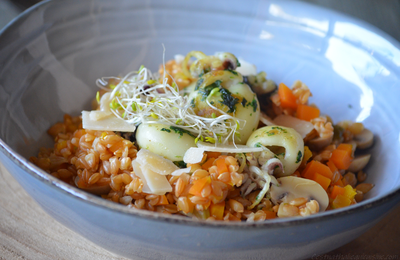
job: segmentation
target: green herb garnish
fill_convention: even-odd
[[[215,88],[221,88],[221,82],[223,81],[218,80],[213,83],[199,90],[198,92],[202,97],[202,101],[204,101],[210,94]]]
[[[256,112],[257,108],[257,102],[255,98],[254,98],[250,104],[253,108],[253,112]]]
[[[204,80],[204,78],[200,78],[197,82],[194,91],[195,89],[195,91],[199,89],[199,87],[203,84]]]
[[[221,87],[220,91],[222,99],[223,100],[219,102],[227,106],[228,106],[229,110],[228,109],[227,113],[231,113],[235,112],[236,108],[236,105],[239,101],[239,99],[232,96],[232,95],[229,90],[222,88]]]
[[[236,71],[228,69],[225,69],[225,71],[228,71],[237,76],[238,74]]]
[[[195,137],[192,133],[188,131],[188,130],[173,126],[170,126],[170,129],[174,131],[174,132],[180,134],[178,135],[183,136],[184,132],[185,133],[193,137]]]
[[[244,97],[241,103],[243,107],[245,107],[247,102],[247,101]]]
[[[187,164],[183,161],[174,161],[173,163],[180,168],[187,168]]]
[[[301,151],[299,149],[297,156],[296,163],[299,163],[301,161],[302,155]]]

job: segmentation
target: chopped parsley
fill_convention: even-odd
[[[245,106],[247,102],[247,101],[244,97],[241,103],[244,108]]]
[[[238,67],[242,66],[241,65],[238,59],[236,59],[236,66]]]
[[[162,128],[161,131],[164,131],[170,133],[172,131],[170,129]]]
[[[301,161],[302,155],[301,151],[299,149],[297,156],[296,163],[299,163]]]
[[[262,147],[262,144],[259,142],[258,142],[254,144],[254,147]]]
[[[251,104],[249,105],[253,107],[253,111],[256,112],[257,108],[257,102],[255,98],[251,101],[253,102],[248,103]]]
[[[173,126],[170,126],[170,129],[174,131],[174,132],[180,134],[178,135],[183,136],[184,132],[185,133],[193,137],[195,137],[192,133],[187,130],[177,127]]]
[[[283,133],[287,133],[287,130],[277,126],[273,126],[272,129],[276,129],[282,131]]]
[[[187,164],[183,161],[174,161],[173,163],[180,168],[187,168]]]
[[[223,81],[218,80],[213,83],[199,90],[198,92],[202,97],[202,101],[204,101],[210,94],[213,89],[218,88],[222,88],[221,86],[221,82]]]
[[[229,90],[222,88],[221,87],[220,91],[222,99],[223,100],[219,102],[227,106],[228,106],[229,110],[228,109],[227,113],[231,113],[235,112],[236,108],[236,105],[239,101],[239,99],[232,96],[232,95]]]
[[[236,71],[228,69],[225,69],[225,71],[228,71],[237,76],[238,74]]]
[[[266,134],[268,135],[266,136],[272,136],[279,133],[280,132],[287,133],[287,130],[282,128],[278,126],[274,126],[270,128],[272,128],[272,130],[264,132]]]
[[[190,102],[190,106],[193,108],[195,108],[195,99],[192,99]]]
[[[200,78],[197,82],[195,88],[195,90],[198,90],[200,86],[201,86],[204,81],[204,78]]]

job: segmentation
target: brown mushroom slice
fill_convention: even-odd
[[[79,180],[79,179],[78,175],[75,179],[75,185],[80,189],[95,195],[105,195],[109,193],[111,189],[111,188],[109,184],[103,185],[97,185],[95,184],[88,187],[83,188],[79,187],[78,186],[77,184]]]
[[[286,176],[278,179],[281,185],[280,186],[272,185],[270,189],[270,194],[272,202],[276,204],[283,202],[288,203],[296,198],[305,198],[309,200],[316,200],[319,204],[320,212],[325,211],[329,204],[329,199],[327,194],[325,190],[315,181],[303,178],[291,176]]]
[[[333,136],[326,138],[318,137],[310,140],[307,142],[307,146],[312,150],[321,150],[325,147],[329,145],[332,141]]]
[[[362,155],[354,158],[350,165],[348,169],[348,171],[352,172],[356,172],[355,173],[363,169],[368,163],[370,159],[371,155],[372,154],[365,154],[367,155]]]
[[[370,147],[373,143],[373,137],[374,139],[373,133],[369,130],[365,128],[364,129],[360,134],[354,135],[354,136],[353,140],[356,142],[357,146],[357,148],[361,149],[365,149]]]

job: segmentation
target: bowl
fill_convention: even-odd
[[[300,2],[282,1],[236,1],[229,5],[221,1],[204,1],[200,4],[184,1],[161,1],[101,0],[91,1],[71,0],[42,2],[24,12],[0,32],[0,159],[9,172],[49,215],[67,227],[106,249],[123,256],[151,259],[268,259],[301,259],[325,253],[353,240],[374,225],[400,201],[400,139],[400,119],[398,101],[400,94],[400,45],[388,35],[365,23],[340,14]],[[368,166],[368,182],[376,184],[365,201],[345,208],[321,213],[304,218],[287,218],[254,223],[203,222],[185,218],[135,210],[107,201],[68,185],[44,172],[27,160],[37,153],[40,147],[52,147],[52,140],[45,132],[51,125],[61,120],[64,114],[78,115],[83,109],[90,109],[90,101],[97,90],[95,79],[104,76],[124,74],[144,64],[153,70],[157,69],[163,58],[170,59],[177,53],[185,54],[192,50],[200,50],[209,54],[219,51],[228,51],[256,65],[258,69],[266,71],[269,79],[290,84],[299,78],[309,86],[313,94],[313,101],[336,121],[347,119],[363,123],[375,134],[375,142],[371,150],[372,160]]]

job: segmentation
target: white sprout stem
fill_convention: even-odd
[[[148,123],[161,123],[182,128],[190,132],[198,137],[213,137],[217,146],[220,137],[222,143],[227,143],[231,138],[234,145],[235,141],[235,134],[238,128],[237,123],[241,130],[245,124],[245,120],[242,120],[228,114],[214,106],[207,100],[207,104],[212,108],[221,113],[221,115],[215,118],[207,118],[196,115],[191,107],[187,96],[180,95],[179,88],[175,88],[167,84],[165,75],[168,73],[164,68],[163,80],[163,84],[148,84],[148,80],[156,80],[148,68],[143,68],[139,71],[131,71],[122,78],[108,77],[104,77],[95,81],[98,87],[105,89],[110,79],[117,79],[119,82],[111,92],[110,96],[112,112],[115,116],[124,120],[131,124]]]
[[[278,181],[274,177],[270,175],[266,172],[255,166],[250,166],[249,171],[255,173],[265,179],[265,183],[262,189],[257,196],[255,202],[254,200],[253,204],[248,207],[249,210],[253,209],[253,208],[259,204],[269,190],[271,182],[273,182],[274,183]]]

